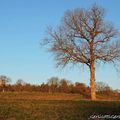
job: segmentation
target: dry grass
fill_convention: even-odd
[[[16,93],[8,92],[6,93],[0,93],[0,120],[88,120],[89,116],[95,114],[95,115],[102,114],[115,114],[115,115],[119,114],[120,106],[120,101],[93,101],[79,100],[82,99],[84,98],[81,95],[77,94],[64,94],[56,93],[52,94],[44,93],[33,92],[31,93],[25,92],[21,93],[15,92]]]
[[[26,100],[24,99],[31,100],[80,100],[85,98],[81,95],[79,94],[72,94],[58,93],[47,93],[33,92],[1,92],[0,94],[0,98],[5,99],[10,99],[11,100],[15,99],[19,99],[23,100],[21,99]]]

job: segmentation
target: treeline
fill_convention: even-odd
[[[77,82],[73,84],[73,83],[68,80],[64,79],[60,79],[57,77],[53,77],[49,79],[47,83],[43,83],[39,85],[33,85],[29,83],[24,82],[22,79],[16,80],[18,81],[14,84],[10,84],[11,81],[10,78],[7,77],[2,75],[1,77],[0,75],[0,91],[3,92],[7,91],[16,92],[40,92],[57,93],[74,93],[72,94],[76,93],[80,94],[89,98],[90,96],[90,87],[86,85],[83,83]],[[115,93],[119,93],[119,91],[112,90],[112,88],[108,86],[108,85],[103,82],[97,82],[96,85],[96,91],[98,94],[109,95]]]
[[[24,82],[22,79],[16,80],[18,81],[14,84],[10,84],[11,81],[10,78],[9,78],[5,76],[0,76],[0,90],[1,92],[4,91],[2,92],[7,91],[11,91],[15,92],[14,91],[18,92],[27,91],[31,92],[34,91],[41,92],[56,93],[56,92],[63,93],[79,93],[83,95],[88,96],[90,95],[90,90],[89,86],[87,86],[83,83],[81,83],[77,82],[73,84],[73,83],[68,80],[64,79],[60,79],[57,77],[53,77],[47,80],[49,81],[47,83],[43,83],[39,85],[33,85],[29,83]]]

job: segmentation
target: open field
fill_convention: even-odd
[[[106,114],[113,115],[118,115],[120,110],[120,101],[97,101],[95,102],[87,100],[81,100],[82,98],[83,97],[77,94],[61,94],[55,93],[57,94],[39,93],[35,92],[31,93],[13,93],[9,92],[7,93],[0,93],[0,120],[88,120],[88,118],[92,115],[108,115]],[[116,120],[118,119],[113,119]]]

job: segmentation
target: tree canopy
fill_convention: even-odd
[[[58,27],[54,29],[52,27],[47,29],[47,31],[48,35],[44,38],[44,43],[49,45],[49,50],[55,55],[55,59],[57,63],[57,66],[65,66],[70,63],[77,64],[83,64],[87,65],[90,71],[90,75],[91,95],[92,99],[96,99],[95,94],[95,67],[96,63],[101,62],[108,63],[112,63],[117,64],[115,63],[120,62],[120,44],[119,33],[118,31],[111,22],[106,21],[104,17],[105,10],[101,7],[97,6],[99,5],[94,4],[90,9],[82,9],[78,8],[73,10],[69,10],[65,12],[64,16],[63,16],[61,24]]]

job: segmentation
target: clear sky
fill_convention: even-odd
[[[55,25],[53,26],[59,25],[61,18],[66,10],[81,7],[87,8],[94,3],[97,3],[102,6],[106,9],[106,19],[113,22],[115,24],[116,28],[120,29],[120,0],[0,0],[0,75],[5,75],[11,78],[13,83],[15,83],[17,79],[22,79],[26,82],[34,84],[38,84],[44,82],[46,82],[49,77],[56,76],[61,78],[65,78],[74,82],[78,81],[86,83],[88,86],[89,82],[89,71],[84,67],[81,68],[77,67],[71,68],[67,68],[63,70],[57,69],[55,67],[55,62],[53,56],[44,49],[40,47],[40,41],[44,38],[46,27],[49,25]],[[111,66],[107,65],[102,65],[101,67],[99,66],[96,71],[96,81],[103,81],[107,83],[114,88],[120,88],[120,76]]]

